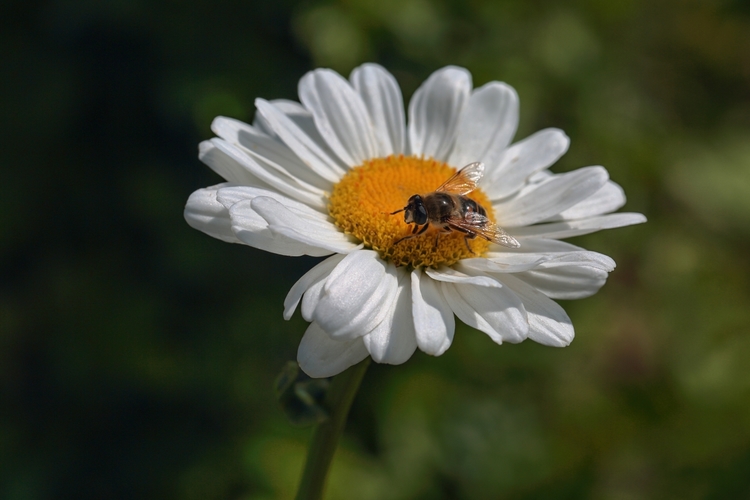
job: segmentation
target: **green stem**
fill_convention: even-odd
[[[297,495],[295,500],[318,500],[322,499],[329,468],[336,450],[338,441],[343,431],[351,405],[370,362],[370,357],[338,375],[332,381],[326,399],[326,407],[330,413],[328,418],[325,422],[318,424],[314,430],[305,466]]]

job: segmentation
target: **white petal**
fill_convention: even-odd
[[[340,166],[344,168],[344,165],[336,156],[330,148],[325,140],[320,134],[314,122],[312,114],[303,106],[299,102],[285,99],[275,99],[268,101],[277,110],[282,113],[293,123],[313,142],[330,157],[340,162]],[[283,142],[273,129],[271,125],[264,117],[262,113],[256,113],[254,124],[257,128],[262,130],[269,135]]]
[[[241,242],[253,247],[281,255],[294,256],[307,255],[321,257],[334,252],[315,246],[309,245],[281,235],[272,233],[269,228],[266,220],[253,210],[252,205],[253,200],[244,200],[233,204],[229,210],[233,232]]]
[[[328,334],[337,339],[359,337],[370,331],[382,321],[389,312],[388,308],[393,301],[397,286],[397,281],[395,267],[382,261],[376,252],[368,250],[360,250],[349,253],[328,277],[312,317]]]
[[[498,251],[487,252],[486,257],[462,260],[458,265],[495,273],[517,273],[539,268],[552,267],[563,261],[570,262],[597,262],[589,264],[598,266],[609,271],[614,269],[615,262],[605,255],[588,251],[564,241],[535,238],[526,238],[520,248],[505,248],[497,247]]]
[[[508,233],[518,239],[533,238],[549,238],[553,239],[564,238],[587,234],[601,230],[643,223],[646,222],[646,217],[638,213],[617,213],[584,219],[560,222],[541,224],[524,227],[508,229]]]
[[[204,141],[199,144],[199,159],[222,177],[228,181],[235,184],[267,187],[269,186],[254,175],[240,162],[236,159],[228,155],[216,146],[212,140]]]
[[[467,70],[452,66],[448,66],[433,73],[416,91],[409,104],[409,124],[408,128],[409,142],[409,153],[415,156],[432,157],[440,161],[445,161],[454,143],[458,119],[467,100],[472,86],[471,75]]]
[[[322,190],[300,180],[281,167],[266,160],[262,165],[250,156],[247,151],[222,139],[215,138],[210,141],[215,149],[214,156],[225,155],[241,166],[256,178],[262,181],[262,186],[269,186],[293,199],[301,201],[310,206],[322,211],[326,208],[325,194]]]
[[[494,167],[499,164],[501,157],[514,135],[518,124],[519,106],[518,96],[513,88],[501,82],[491,82],[474,90],[463,112],[459,121],[455,146],[448,161],[449,164],[458,167],[477,161],[481,161]]]
[[[338,159],[328,143],[319,132],[314,120],[312,113],[298,102],[284,99],[276,99],[269,102],[282,112],[311,140],[331,158],[335,159],[342,168],[346,169],[345,164]]]
[[[495,342],[499,344],[503,342],[518,343],[525,339],[529,328],[525,310],[522,302],[511,289],[505,286],[494,288],[465,284],[442,282],[441,289],[446,300],[457,317],[470,326],[484,332]]]
[[[608,181],[608,172],[602,167],[586,167],[567,173],[553,176],[536,185],[531,189],[507,201],[493,205],[497,219],[497,223],[505,229],[530,225],[542,221],[560,213],[597,192]]]
[[[415,269],[411,274],[411,286],[413,307],[412,312],[417,345],[424,352],[436,356],[443,354],[450,346],[454,337],[455,323],[453,312],[443,296],[438,284],[429,277],[424,275],[420,269]]]
[[[328,215],[322,213],[312,209],[306,204],[279,193],[271,188],[261,188],[250,186],[238,186],[228,185],[225,187],[221,187],[217,194],[217,200],[221,203],[228,209],[236,203],[247,200],[251,200],[257,197],[270,197],[283,204],[289,208],[295,211],[307,213],[311,216],[321,221],[329,221]]]
[[[281,169],[311,188],[317,188],[316,192],[331,191],[332,183],[324,179],[303,163],[291,149],[279,139],[270,135],[258,128],[235,119],[219,116],[212,121],[211,129],[220,137],[231,143],[242,147],[255,160],[262,164],[266,163],[265,168]]]
[[[470,275],[458,270],[458,265],[456,268],[443,266],[438,269],[428,268],[425,269],[426,274],[431,278],[437,281],[449,283],[459,283],[476,285],[477,286],[498,288],[503,286],[496,280],[488,276],[480,275]]]
[[[299,157],[302,162],[327,181],[335,183],[344,175],[345,170],[341,162],[322,147],[296,123],[273,104],[262,99],[256,99],[256,106],[276,135]]]
[[[605,185],[600,188],[597,192],[549,220],[573,220],[600,215],[612,212],[622,207],[626,201],[624,190],[617,184],[612,181],[608,181]]]
[[[369,113],[377,144],[376,157],[383,157],[394,154],[404,154],[406,139],[404,104],[400,88],[394,77],[382,67],[376,64],[368,63],[354,69],[350,77],[353,86],[362,99]]]
[[[292,316],[298,305],[300,300],[310,287],[325,280],[337,264],[343,260],[344,255],[339,254],[330,257],[319,263],[302,276],[292,287],[289,291],[284,301],[284,319],[289,320]]]
[[[343,233],[338,230],[331,221],[320,219],[314,209],[298,210],[287,206],[270,197],[257,197],[251,201],[251,208],[268,222],[268,227],[271,232],[310,246],[338,253],[347,253],[359,247],[359,245],[353,242]],[[232,216],[236,205],[230,209],[230,216]]]
[[[466,268],[494,274],[501,273],[524,273],[536,270],[545,270],[558,267],[579,266],[589,266],[608,272],[612,271],[615,266],[614,260],[605,255],[580,249],[579,247],[555,240],[527,240],[530,244],[529,252],[525,253],[517,252],[489,252],[485,258],[465,259],[455,266],[459,269]],[[549,242],[563,243],[558,247],[549,244]],[[537,242],[545,242],[542,246]],[[474,274],[469,270],[466,274]]]
[[[279,111],[288,117],[316,142],[321,147],[324,143],[317,132],[314,124],[311,113],[305,108],[299,102],[287,99],[273,99],[268,101]],[[270,122],[266,119],[262,113],[256,112],[252,125],[259,130],[276,139],[281,140],[274,130]]]
[[[211,124],[211,130],[219,137],[235,145],[241,146],[249,150],[255,150],[257,146],[255,141],[269,142],[273,144],[267,146],[271,157],[277,157],[281,158],[286,162],[296,162],[303,165],[297,156],[278,138],[273,131],[257,124],[258,120],[252,125],[230,117],[220,116],[216,116]],[[256,113],[257,118],[262,118],[261,113]],[[259,123],[266,123],[262,119]],[[259,147],[263,147],[262,143]]]
[[[300,80],[298,90],[301,102],[312,113],[318,130],[339,158],[350,166],[360,165],[366,160],[376,156],[376,144],[368,112],[363,101],[346,80],[332,70],[320,69],[308,73]]]
[[[309,287],[303,296],[301,307],[301,316],[307,321],[312,322],[314,319],[315,310],[321,298],[325,284],[325,280],[320,280]]]
[[[336,375],[365,359],[368,353],[361,338],[349,340],[334,340],[315,323],[311,323],[308,328],[299,345],[297,359],[301,369],[309,376],[315,378],[322,378]]]
[[[600,269],[606,272],[610,272],[614,270],[616,266],[615,261],[608,256],[597,252],[582,250],[569,253],[556,255],[543,263],[537,269],[551,269],[559,267],[578,266],[585,266]]]
[[[200,189],[191,194],[187,202],[184,212],[184,217],[190,226],[214,237],[227,242],[236,243],[240,243],[231,229],[231,223],[228,210],[222,204],[217,201],[217,192],[220,187],[231,186],[226,183],[208,188]]]
[[[512,289],[522,301],[528,318],[528,338],[544,345],[562,347],[569,345],[575,335],[572,322],[563,308],[540,292],[511,275],[506,274],[501,276],[502,282]]]
[[[562,252],[564,253],[585,250],[580,247],[564,241],[540,238],[534,239],[529,238],[524,240],[523,244],[520,248],[495,247],[499,251],[491,251],[487,253],[487,257],[495,260],[502,261],[510,254],[517,254],[521,255],[528,254],[539,254],[547,256],[556,254]]]
[[[457,270],[465,270],[465,274],[477,275],[477,270],[480,274],[485,272],[502,273],[516,273],[526,271],[537,267],[551,257],[541,254],[529,253],[525,254],[519,253],[499,253],[490,253],[485,257],[466,259],[462,260],[455,266]]]
[[[564,254],[559,254],[533,269],[515,274],[516,277],[548,296],[555,299],[577,299],[590,296],[597,292],[606,281],[608,275],[615,267],[614,261],[607,256],[596,252],[581,251]]]
[[[363,337],[364,343],[373,360],[379,363],[385,363],[397,365],[406,362],[416,350],[417,345],[412,314],[412,305],[410,279],[408,273],[400,270],[399,284],[394,302],[389,309],[389,313],[381,323]]]
[[[499,200],[517,192],[531,175],[550,166],[566,152],[569,144],[569,138],[560,129],[544,129],[511,146],[503,152],[496,164],[487,163],[487,173],[481,181],[480,186],[491,200]]]
[[[227,208],[232,219],[232,229],[241,241],[252,246],[284,255],[304,255],[323,256],[333,252],[346,253],[359,246],[350,241],[346,235],[337,230],[328,217],[304,204],[269,190],[245,186],[224,187],[218,191],[217,200]],[[268,219],[262,215],[251,205],[256,198],[273,199],[280,205],[275,205],[266,200],[257,202]],[[291,222],[288,226],[284,226],[286,220]],[[268,218],[274,220],[270,225]]]
[[[534,270],[517,274],[518,278],[553,299],[563,299],[570,300],[588,297],[596,293],[604,284],[608,276],[608,272],[594,267],[572,265],[564,267],[557,267],[549,269]]]

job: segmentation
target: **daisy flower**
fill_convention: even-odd
[[[298,307],[309,324],[298,349],[299,366],[312,377],[333,376],[369,356],[378,363],[401,364],[418,349],[437,357],[448,349],[454,337],[455,317],[486,334],[498,344],[531,340],[550,346],[568,346],[575,334],[568,314],[552,299],[576,299],[593,295],[616,265],[609,257],[559,240],[565,238],[646,221],[640,213],[611,213],[625,204],[625,194],[600,165],[559,174],[547,170],[567,149],[570,139],[559,129],[544,129],[516,143],[511,143],[517,127],[519,102],[516,92],[505,83],[491,82],[474,90],[469,71],[452,65],[434,72],[415,93],[405,111],[400,89],[394,77],[379,65],[365,64],[355,69],[348,80],[329,69],[308,72],[299,82],[299,101],[256,99],[257,114],[252,125],[218,116],[211,125],[217,137],[200,144],[200,159],[227,181],[192,193],[184,214],[189,225],[223,241],[243,244],[282,255],[326,257],[293,285],[284,302],[284,318],[289,319]],[[412,227],[397,210],[404,208],[412,195],[432,193],[462,166],[478,161],[485,165],[476,189],[466,195],[486,210],[489,221],[507,231],[509,247],[478,238],[468,239],[459,231],[441,232],[437,226],[410,238]]]

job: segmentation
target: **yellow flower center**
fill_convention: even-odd
[[[462,259],[479,256],[487,250],[490,243],[481,238],[465,240],[465,234],[455,231],[445,233],[433,224],[422,234],[398,241],[407,236],[411,236],[414,225],[405,223],[404,212],[392,213],[405,207],[410,197],[415,194],[426,195],[432,192],[455,173],[455,169],[439,161],[399,155],[369,160],[362,165],[352,168],[334,187],[329,199],[329,212],[338,227],[380,253],[383,258],[392,260],[397,266],[407,265],[412,267],[450,265]],[[479,189],[475,189],[468,196],[484,207],[489,218],[494,222],[494,217],[488,197]]]

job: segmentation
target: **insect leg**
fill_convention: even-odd
[[[435,247],[433,248],[437,249],[439,243],[439,239],[441,234],[446,233],[446,234],[451,233],[451,231],[450,227],[445,227],[444,225],[436,235],[435,243]]]
[[[464,238],[465,243],[467,248],[472,254],[472,255],[476,255],[469,245],[468,240],[469,242],[470,236],[468,235],[467,234]]]
[[[453,224],[448,223],[448,228],[464,233],[464,239],[467,249],[474,255],[476,255],[469,245],[468,240],[476,238],[477,234],[470,231],[460,226]]]
[[[430,223],[425,223],[420,230],[418,225],[415,224],[410,234],[401,238],[392,244],[395,245],[405,240],[410,239],[423,233],[428,229]]]

